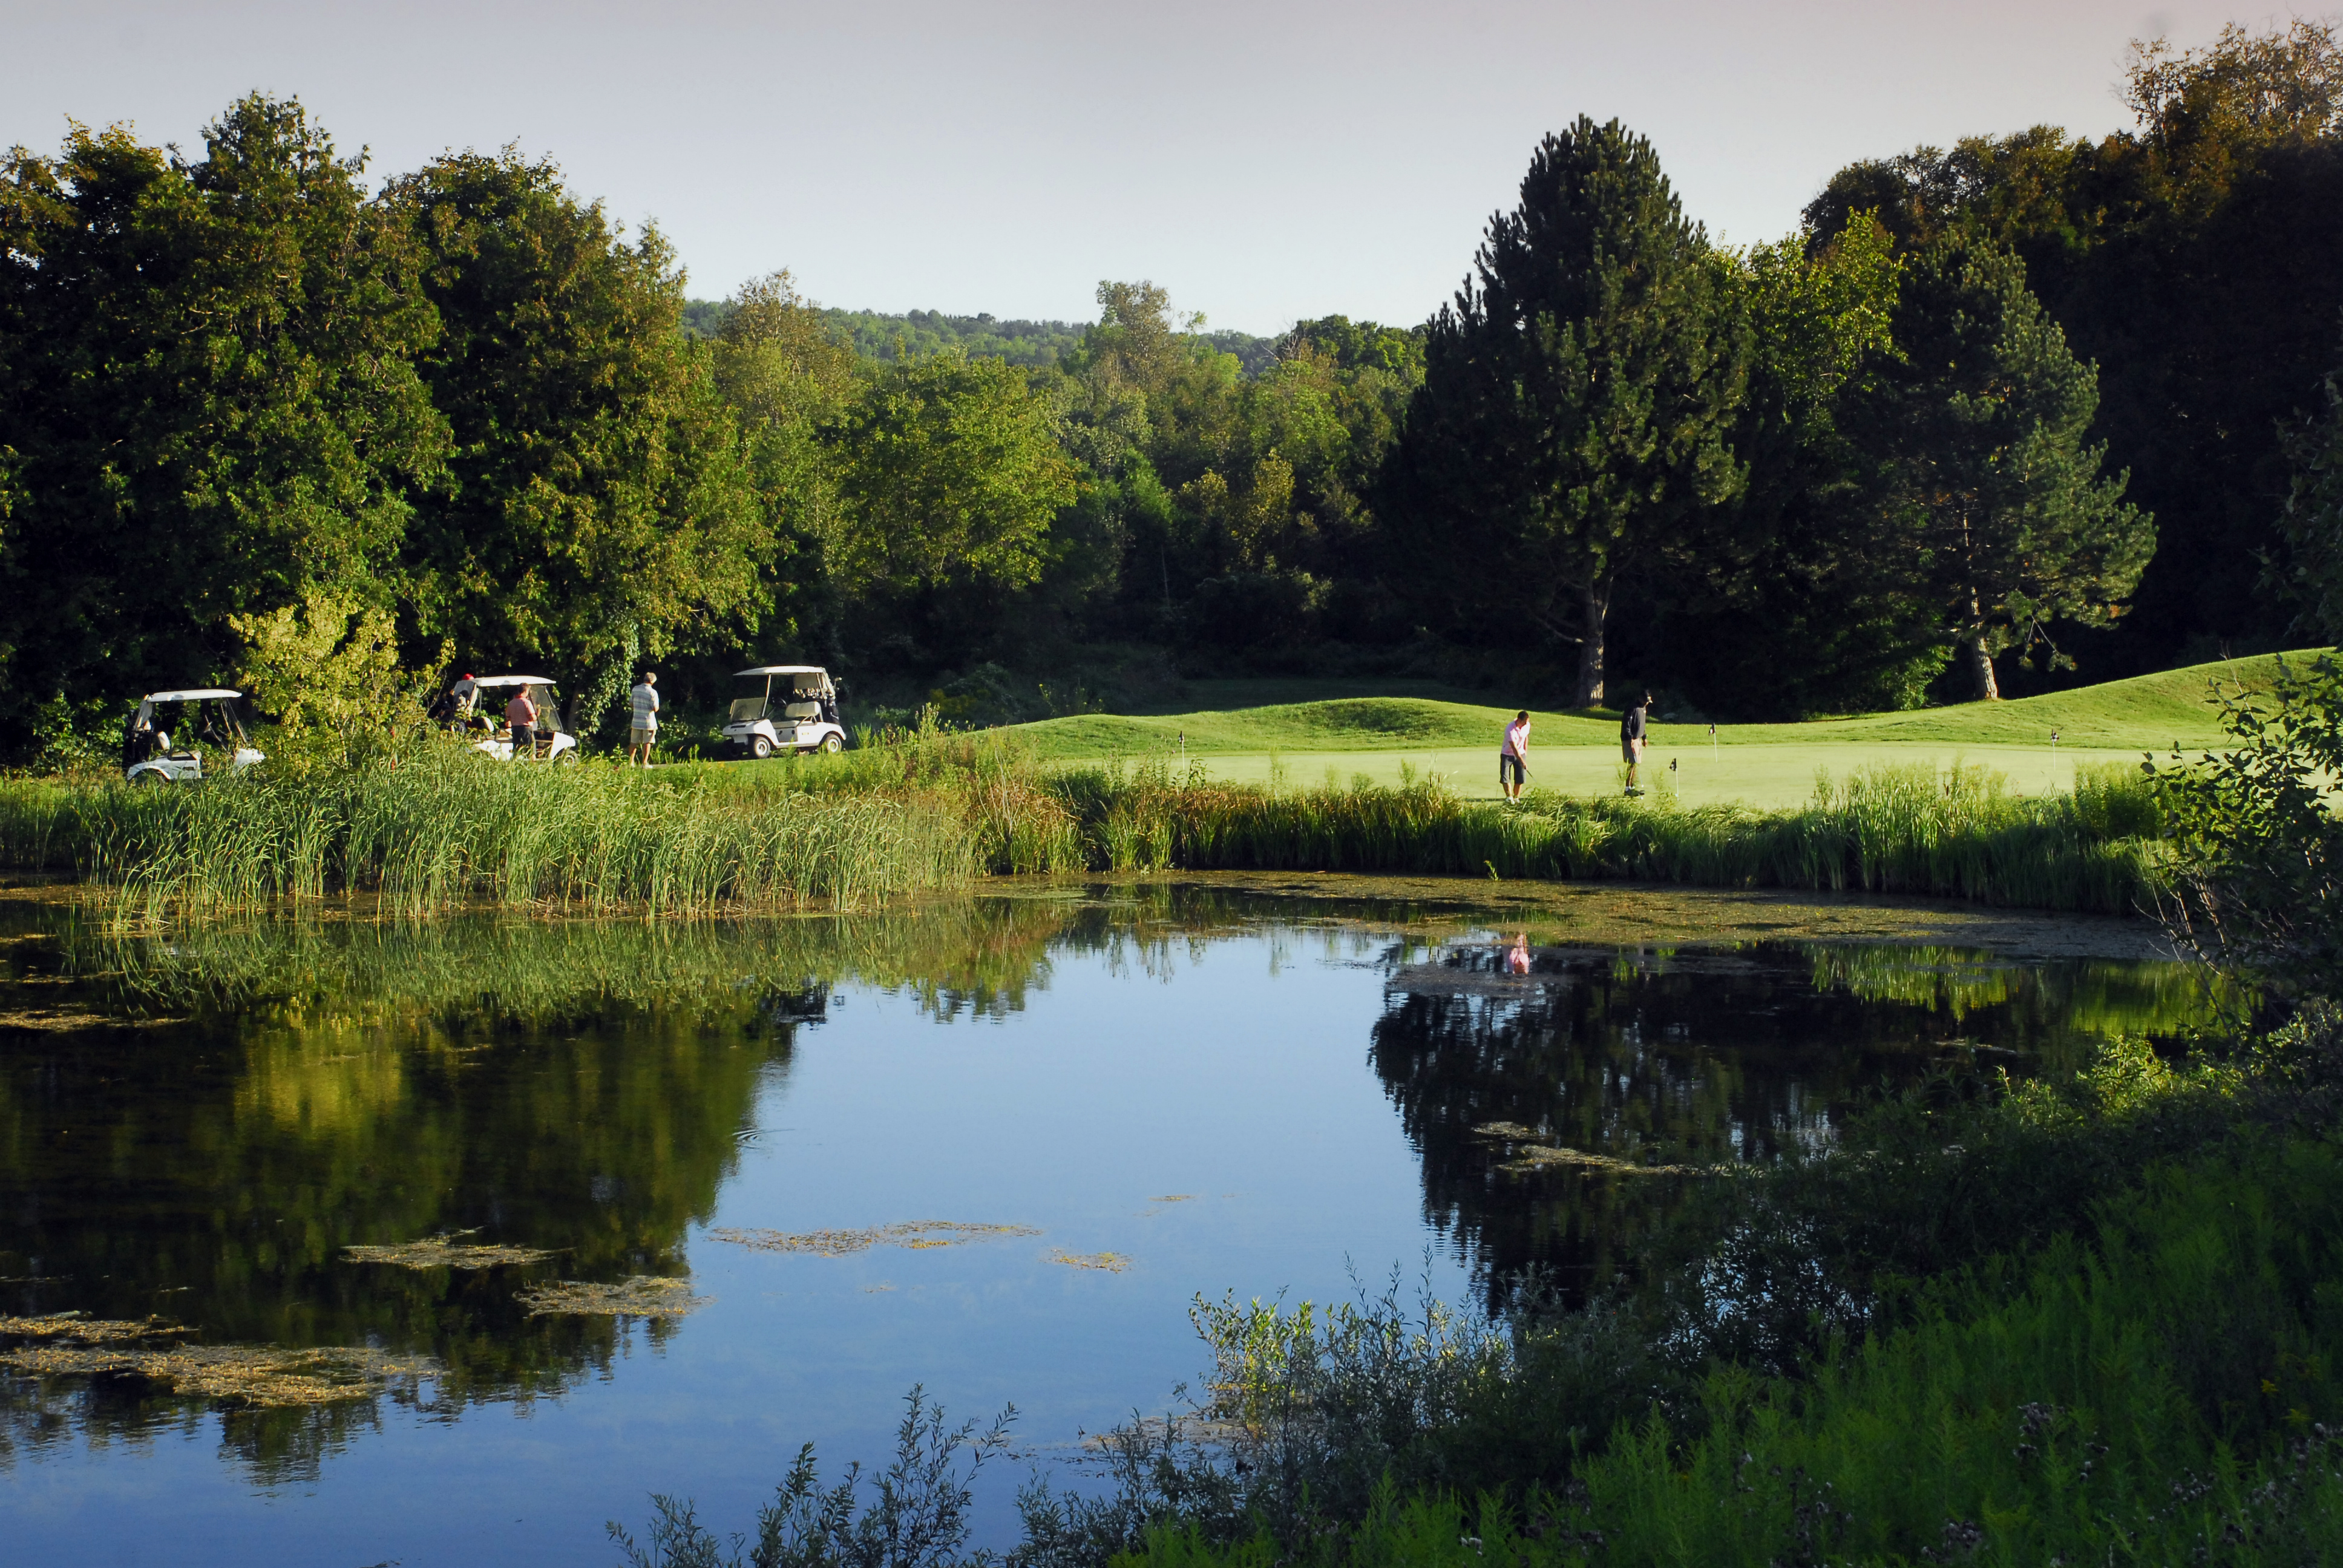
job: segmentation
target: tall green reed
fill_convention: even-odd
[[[122,912],[148,918],[364,890],[396,912],[419,914],[473,901],[698,912],[730,906],[828,900],[850,908],[966,884],[986,868],[987,842],[981,823],[972,831],[962,800],[932,790],[870,795],[711,789],[699,775],[492,764],[470,753],[434,744],[349,771],[229,778],[170,789],[37,787],[0,796],[0,846],[17,865],[68,866],[113,890]]]
[[[1061,771],[1052,782],[1081,824],[1093,866],[1112,870],[1197,869],[1331,870],[1562,879],[1639,879],[1719,887],[1917,894],[2055,910],[2129,912],[2139,907],[2157,873],[2156,817],[2143,781],[2115,769],[2082,772],[2075,792],[2029,799],[2011,795],[2003,778],[1984,769],[1878,766],[1859,769],[1839,783],[1824,779],[1807,805],[1784,812],[1730,806],[1682,807],[1669,799],[1574,799],[1538,790],[1521,807],[1463,799],[1435,780],[1286,789],[1214,782],[1197,769],[1177,776],[1159,764],[1151,768],[1091,767]]]
[[[1926,895],[2017,907],[2123,913],[2143,907],[2157,883],[2161,854],[2146,781],[2117,768],[2081,770],[2073,792],[2021,799],[1989,769],[1874,766],[1819,785],[1805,806],[1784,811],[1533,792],[1523,806],[1463,799],[1434,778],[1297,789],[1227,783],[1160,762],[1050,769],[994,737],[933,733],[840,756],[759,769],[506,767],[437,743],[348,769],[220,779],[192,789],[0,783],[0,859],[20,867],[73,868],[145,915],[368,890],[399,911],[418,913],[471,901],[689,911],[821,899],[852,906],[967,884],[984,874],[1248,869],[1663,881],[1709,887]]]

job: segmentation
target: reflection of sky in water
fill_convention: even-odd
[[[1019,1438],[1042,1456],[1167,1396],[1202,1363],[1185,1318],[1193,1293],[1337,1297],[1399,1265],[1452,1301],[1479,1289],[1467,1266],[1540,1259],[1601,1274],[1667,1204],[1674,1183],[1512,1172],[1475,1125],[1511,1121],[1560,1143],[1644,1158],[1726,1159],[1820,1135],[1830,1106],[1939,1057],[1948,1041],[2036,1047],[2077,1012],[2138,1008],[2156,986],[2125,966],[2011,968],[1914,952],[1900,963],[1802,952],[1647,960],[1540,949],[1533,976],[1501,975],[1499,943],[1404,955],[1434,965],[1392,990],[1391,939],[1352,930],[1172,920],[1139,941],[1097,911],[1027,905],[1007,926],[959,932],[968,956],[941,980],[889,956],[895,929],[879,928],[830,993],[711,983],[704,1009],[585,1003],[556,993],[583,959],[486,970],[490,990],[536,999],[530,1017],[492,1025],[421,977],[447,954],[405,949],[367,984],[410,986],[409,1012],[100,1036],[0,1037],[0,1107],[20,1152],[0,1173],[0,1248],[110,1222],[105,1208],[150,1202],[139,1141],[164,1139],[198,1165],[210,1141],[244,1150],[210,1198],[251,1208],[220,1234],[307,1234],[325,1260],[367,1230],[366,1195],[407,1170],[456,1171],[463,1205],[434,1223],[507,1222],[481,1239],[571,1246],[608,1265],[679,1248],[710,1307],[657,1337],[538,1327],[558,1392],[519,1400],[488,1370],[458,1412],[382,1402],[343,1412],[322,1460],[255,1475],[221,1416],[168,1400],[37,1437],[17,1420],[4,1480],[10,1558],[99,1563],[605,1562],[604,1519],[640,1527],[651,1491],[689,1493],[719,1531],[744,1526],[806,1439],[831,1470],[882,1455],[902,1392],[917,1381],[960,1417],[1020,1406]],[[713,1239],[709,1229],[834,1230],[926,1220],[1034,1225],[1043,1233],[830,1258],[753,1251]],[[625,1209],[651,1174],[697,1163],[701,1188],[668,1198],[646,1239],[593,1251],[600,1216]],[[345,1122],[408,1144],[322,1206],[312,1201],[337,1151]],[[797,938],[742,932],[749,954],[621,950],[616,969],[699,964],[733,977]],[[204,1286],[143,1309],[218,1323],[241,1305],[236,1282],[200,1270]],[[332,1262],[287,1273],[296,1295],[421,1288]],[[151,1294],[177,1275],[125,1219],[111,1267]],[[116,1152],[48,1185],[43,1154],[61,1135],[112,1138]],[[78,1284],[0,1303],[0,1309],[133,1313],[128,1298],[80,1299]],[[612,1170],[568,1157],[660,1095],[677,1102],[610,1145]],[[183,1052],[181,1085],[139,1100],[138,1052]],[[1020,1464],[988,1489],[987,1533],[1001,1535]],[[610,1075],[662,1050],[679,1066],[614,1091]],[[441,1306],[427,1292],[381,1320],[412,1333]],[[1049,1262],[1055,1251],[1128,1256],[1120,1274]],[[269,1323],[331,1318],[317,1301],[271,1303]],[[499,1297],[467,1332],[520,1333]],[[448,1299],[476,1303],[517,1281],[488,1274]]]

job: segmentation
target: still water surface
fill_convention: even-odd
[[[1013,1484],[1199,1370],[1184,1312],[1196,1292],[1329,1299],[1392,1272],[1460,1302],[1534,1261],[1584,1291],[1624,1264],[1684,1183],[1553,1162],[1554,1146],[1646,1165],[1757,1161],[1820,1140],[1861,1096],[1951,1066],[2055,1062],[2107,1031],[2172,1032],[2202,1005],[2179,967],[2135,958],[2012,959],[1978,947],[1791,940],[1659,949],[1548,921],[1525,944],[1485,913],[1403,900],[1265,897],[1223,885],[1026,890],[892,915],[720,924],[273,921],[125,938],[52,907],[0,904],[0,1559],[116,1564],[608,1563],[603,1520],[641,1524],[649,1492],[690,1493],[720,1530],[744,1525],[804,1440],[830,1462],[883,1455],[900,1397],[915,1382],[960,1416],[1017,1403],[1026,1460],[986,1499],[985,1529],[1004,1535]],[[363,1397],[278,1408],[176,1392],[149,1375],[56,1373],[25,1321],[58,1313],[186,1326],[196,1346],[339,1347],[382,1359]],[[654,1320],[528,1311],[533,1286],[672,1279],[698,1309]],[[452,1236],[551,1252],[544,1261],[465,1270],[355,1261],[347,1251]],[[763,1250],[739,1239],[939,1221],[1013,1228],[813,1252]]]

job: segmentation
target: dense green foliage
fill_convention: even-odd
[[[824,312],[825,322],[859,357],[878,360],[929,356],[953,349],[1031,368],[1049,367],[1081,341],[1084,327],[1064,322],[997,321],[990,316],[957,317],[917,309],[900,316],[832,308]]]
[[[1749,338],[1729,301],[1727,278],[1697,225],[1685,220],[1649,143],[1613,122],[1601,127],[1583,117],[1567,132],[1546,137],[1534,156],[1516,212],[1493,219],[1469,284],[1431,326],[1424,379],[1391,474],[1398,548],[1421,563],[1416,581],[1440,580],[1453,619],[1493,619],[1577,647],[1577,671],[1569,707],[1595,707],[1605,698],[1605,625],[1622,577],[1657,567],[1694,545],[1699,529],[1746,481],[1728,440],[1745,388]]]
[[[2325,384],[2325,408],[2319,417],[2307,418],[2288,434],[2288,449],[2296,471],[2278,521],[2284,548],[2267,576],[2300,610],[2299,627],[2328,640],[2343,640],[2343,386],[2331,375]]]
[[[1453,307],[1417,328],[1321,317],[1271,339],[1209,329],[1151,281],[1107,280],[1088,326],[823,309],[779,273],[697,303],[659,235],[621,233],[546,163],[452,152],[374,188],[294,101],[243,99],[208,130],[200,156],[143,145],[126,129],[75,130],[56,155],[9,152],[0,209],[0,761],[86,759],[134,690],[229,678],[251,663],[252,632],[317,603],[369,646],[387,616],[410,686],[441,668],[534,668],[558,678],[593,739],[638,668],[659,662],[670,711],[714,712],[740,664],[797,658],[830,665],[868,719],[907,715],[930,697],[963,723],[1149,702],[1182,672],[1410,676],[1584,705],[1622,683],[1661,689],[1664,709],[1740,721],[1917,706],[1929,699],[2165,668],[2331,619],[2336,310],[2343,302],[2343,57],[2325,24],[2298,23],[2187,52],[2143,45],[2127,77],[2137,128],[2090,144],[2046,129],[1853,166],[1832,177],[1796,236],[1739,251],[1712,245],[1638,136],[1583,119],[1543,144]]]
[[[390,186],[384,199],[427,249],[423,285],[441,328],[418,367],[454,438],[448,482],[420,502],[401,551],[400,596],[420,638],[446,638],[473,668],[550,666],[576,687],[573,719],[591,730],[644,656],[667,653],[681,638],[749,605],[773,541],[751,486],[740,435],[712,386],[709,360],[677,330],[680,292],[669,247],[652,232],[630,246],[598,210],[569,197],[550,166],[469,154],[447,156]]]
[[[234,646],[226,618],[277,608],[310,586],[365,585],[396,570],[415,495],[446,480],[453,441],[417,363],[439,331],[420,287],[424,251],[298,107],[256,98],[240,101],[207,131],[199,156],[142,146],[123,130],[75,130],[55,160],[13,151],[0,182],[0,448],[9,453],[0,578],[0,711],[20,737],[44,699],[64,718],[107,697],[220,674]]]
[[[1806,215],[1815,236],[1835,235],[1855,214],[1870,213],[1916,252],[1949,236],[2006,246],[2025,260],[2028,283],[2078,357],[2097,366],[2102,404],[2095,428],[2114,469],[2130,474],[2127,496],[2157,519],[2158,543],[2131,613],[2111,631],[2075,637],[2067,645],[2101,677],[2153,668],[2191,650],[2268,648],[2285,633],[2259,582],[2263,558],[2281,546],[2278,506],[2292,466],[2286,432],[2322,408],[2321,380],[2343,355],[2343,52],[2331,24],[2297,19],[2268,34],[2232,25],[2207,46],[2179,52],[2160,41],[2137,45],[2124,90],[2137,126],[2092,142],[2047,126],[1854,164],[1834,176]]]
[[[2304,666],[2283,668],[2272,693],[2224,693],[2227,748],[2192,763],[2176,753],[2165,766],[2148,765],[2160,810],[2179,849],[2179,869],[2164,911],[2168,925],[2207,960],[2254,970],[2267,984],[2291,994],[2331,995],[2343,973],[2343,828],[2330,799],[2335,779],[2343,776],[2343,665],[2323,654]]]

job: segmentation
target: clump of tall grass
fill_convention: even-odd
[[[1197,769],[1179,776],[1159,765],[1131,771],[1111,767],[1068,769],[1053,780],[1081,825],[1093,864],[1106,869],[1301,869],[1564,879],[1640,879],[1718,887],[1916,894],[2054,910],[2132,912],[2155,879],[2157,817],[2144,780],[2119,768],[2079,769],[2074,792],[2030,799],[2011,795],[2002,777],[1980,767],[1871,766],[1837,783],[1824,778],[1807,806],[1782,812],[1733,806],[1680,807],[1668,799],[1574,798],[1534,791],[1523,807],[1463,799],[1435,779],[1407,779],[1395,788],[1354,785],[1282,789],[1212,781]]]
[[[735,791],[709,789],[703,779],[599,768],[498,765],[460,749],[434,741],[352,769],[274,776],[263,772],[166,789],[37,787],[0,795],[0,846],[18,865],[70,865],[86,879],[112,887],[124,911],[150,917],[365,890],[397,912],[419,914],[475,901],[699,912],[729,906],[829,900],[847,908],[966,884],[993,862],[1029,849],[994,847],[958,798],[929,790],[872,794]]]
[[[1788,811],[1534,792],[1523,806],[1463,799],[1436,779],[1292,789],[1228,783],[1161,764],[1049,769],[994,737],[936,731],[839,756],[758,769],[503,766],[430,739],[351,768],[255,774],[161,789],[0,782],[0,860],[20,867],[73,868],[147,914],[373,890],[396,910],[416,913],[474,900],[689,910],[820,899],[852,906],[966,884],[985,874],[1245,869],[1664,881],[1710,887],[1927,895],[2036,909],[2129,913],[2151,900],[2160,860],[2156,809],[2145,780],[2120,769],[2080,769],[2072,792],[2026,799],[1984,768],[1872,767],[1819,785],[1808,804]]]

